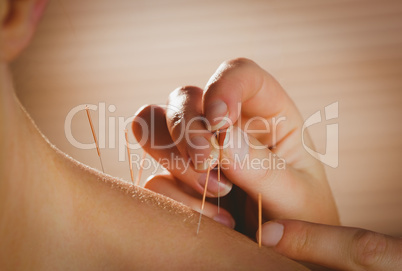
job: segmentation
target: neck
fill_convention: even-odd
[[[20,181],[25,180],[29,177],[36,176],[41,177],[39,173],[43,171],[43,160],[49,159],[51,146],[39,131],[18,100],[15,94],[14,87],[12,81],[12,77],[6,64],[0,64],[0,102],[1,106],[0,113],[0,142],[2,151],[0,160],[2,168],[0,172],[1,180],[0,185],[20,185]],[[25,183],[24,186],[29,184]]]
[[[12,78],[7,65],[1,63],[0,69],[0,168],[0,239],[4,242],[0,250],[0,254],[6,255],[10,253],[17,255],[33,244],[38,241],[36,238],[45,239],[44,234],[48,234],[43,229],[49,221],[64,221],[66,217],[66,211],[63,218],[55,208],[61,208],[70,197],[71,192],[66,185],[66,178],[59,178],[67,169],[64,162],[69,160],[54,148],[40,132],[18,100],[15,94]],[[30,252],[34,255],[42,252],[38,251]],[[7,251],[2,251],[2,247],[7,247]],[[61,230],[55,226],[54,231]],[[11,259],[18,259],[17,256]]]
[[[0,181],[0,239],[2,243],[0,247],[0,267],[3,259],[9,259],[8,266],[12,269],[43,269],[39,266],[23,266],[30,263],[28,259],[42,259],[49,256],[49,247],[55,248],[66,242],[72,247],[77,243],[84,241],[79,239],[73,241],[62,239],[80,226],[76,225],[77,217],[84,216],[78,212],[87,212],[93,203],[88,199],[90,194],[94,191],[101,195],[100,191],[106,189],[104,185],[110,178],[106,176],[100,178],[96,171],[91,170],[62,153],[49,143],[36,126],[16,97],[11,75],[8,66],[0,63]],[[63,251],[63,249],[53,249],[52,253],[56,255],[55,258],[60,258],[63,253],[68,254],[72,251]],[[73,208],[72,205],[85,206],[80,208]],[[97,226],[92,225],[87,227],[91,230]],[[94,240],[85,239],[89,243]],[[27,260],[21,262],[21,257]],[[81,229],[76,231],[83,233]],[[41,247],[36,246],[40,243]]]

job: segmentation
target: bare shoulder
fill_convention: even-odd
[[[200,233],[196,234],[198,219],[198,213],[180,203],[153,192],[130,184],[84,167],[85,173],[81,174],[84,179],[74,181],[85,182],[87,201],[75,214],[76,228],[84,224],[89,231],[86,235],[85,241],[89,247],[95,243],[99,243],[99,253],[105,253],[102,258],[109,267],[152,269],[156,268],[171,269],[234,269],[261,269],[274,268],[274,270],[306,270],[302,266],[277,254],[268,248],[258,248],[258,245],[246,237],[205,217],[202,221]],[[97,232],[96,237],[89,232]]]
[[[17,153],[25,164],[9,173],[9,183],[18,184],[18,189],[7,190],[8,200],[1,206],[0,229],[0,269],[26,269],[37,270],[58,269],[97,270],[101,269],[116,270],[148,269],[203,270],[207,269],[300,270],[306,270],[302,266],[266,248],[258,248],[258,245],[244,236],[205,217],[202,221],[200,233],[196,234],[198,218],[198,213],[175,201],[145,189],[137,187],[111,176],[105,175],[78,162],[59,151],[48,143],[38,131],[30,134],[30,148]]]

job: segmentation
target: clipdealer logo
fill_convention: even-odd
[[[107,117],[107,113],[113,113],[117,110],[115,105],[110,105],[106,108],[106,103],[100,102],[98,105],[88,104],[89,110],[98,111],[98,131],[99,147],[102,149],[107,147],[112,149],[116,147],[117,141],[118,155],[118,162],[125,161],[126,157],[126,144],[124,131],[133,121],[136,116],[126,117],[118,116],[120,117],[111,116]],[[335,102],[324,107],[324,119],[319,109],[304,121],[301,133],[301,139],[304,149],[311,155],[323,163],[333,168],[337,168],[339,164],[339,135],[338,123],[326,124],[326,144],[325,153],[320,153],[312,149],[306,144],[304,134],[305,129],[322,122],[330,120],[337,119],[339,114],[338,102]],[[76,148],[87,150],[96,148],[95,143],[84,143],[80,142],[73,136],[72,129],[72,122],[75,115],[82,111],[85,111],[85,104],[81,104],[71,109],[67,114],[64,125],[65,134],[68,141]],[[143,128],[143,133],[140,142],[128,143],[130,149],[137,150],[148,140],[151,140],[151,144],[153,148],[158,149],[168,148],[173,147],[164,145],[160,146],[156,145],[152,136],[153,123],[150,127],[142,118],[136,118],[135,121],[139,123]],[[276,144],[276,135],[278,123],[286,121],[286,117],[273,118],[270,123],[264,119],[255,117],[249,120],[249,122],[259,121],[260,122],[264,120],[265,130],[252,130],[248,129],[250,123],[245,123],[246,132],[257,133],[266,133],[272,135],[272,141]],[[189,140],[187,133],[180,136],[179,140],[183,139]],[[250,147],[257,148],[264,148],[269,146],[254,146],[251,143]],[[177,110],[174,108],[164,108],[167,110]],[[108,140],[106,140],[106,132],[108,132]],[[118,132],[116,137],[116,127]],[[149,132],[149,128],[151,128],[151,132]],[[185,131],[189,129],[181,129]],[[191,125],[191,122],[186,124]]]
[[[305,120],[302,129],[302,143],[305,150],[311,155],[323,163],[333,168],[337,168],[339,165],[339,132],[338,123],[330,124],[326,124],[326,144],[325,153],[322,154],[315,151],[309,147],[305,144],[304,132],[306,128],[321,122],[323,121],[320,109]],[[339,114],[338,102],[334,102],[324,108],[325,121],[337,119]]]

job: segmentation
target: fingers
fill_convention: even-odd
[[[199,88],[189,86],[176,89],[169,96],[166,114],[167,125],[172,138],[183,157],[190,157],[195,169],[198,171],[205,172],[210,165],[209,157],[211,155],[215,165],[215,163],[219,155],[218,145],[215,137],[211,132],[207,130],[204,122],[205,118],[202,117],[202,98],[203,90]]]
[[[256,139],[250,135],[248,135],[238,127],[232,126],[224,132],[223,131],[219,142],[222,148],[221,153],[221,168],[227,178],[256,200],[258,193],[262,194],[264,213],[264,217],[275,218],[290,218],[330,224],[338,224],[338,220],[336,208],[330,188],[325,180],[315,180],[295,170],[287,164],[283,158],[277,156]]]
[[[176,180],[169,174],[167,175],[158,175],[153,177],[146,183],[145,188],[149,189],[153,191],[164,195],[182,203],[188,206],[197,212],[201,212],[201,200],[195,197],[191,196],[188,192],[184,191],[182,184]],[[205,202],[203,214],[228,227],[234,228],[235,224],[233,217],[227,211],[220,207],[219,214],[217,206],[209,202]]]
[[[293,259],[317,264],[331,268],[343,270],[398,270],[402,265],[402,239],[394,238],[370,231],[360,229],[344,227],[323,225],[299,221],[287,220],[269,222],[263,225],[262,230],[262,244],[266,246],[273,247],[278,252]]]
[[[206,91],[204,95],[203,107],[205,115],[212,126],[212,130],[226,128],[229,126],[226,120],[221,118],[227,116],[233,124],[237,121],[241,111],[250,116],[257,116],[272,117],[288,109],[293,109],[288,112],[292,118],[301,119],[293,103],[281,86],[271,75],[258,66],[255,62],[242,58],[241,58],[222,63],[215,73],[210,79],[206,87]]]
[[[203,98],[203,112],[207,120],[211,125],[211,131],[223,129],[235,124],[253,136],[269,148],[274,148],[274,151],[287,160],[289,164],[293,164],[294,153],[304,154],[303,159],[314,162],[314,159],[307,154],[302,147],[301,140],[301,134],[303,122],[301,116],[293,102],[286,93],[279,83],[268,73],[251,60],[240,58],[223,63],[218,69],[208,82]],[[309,136],[306,133],[305,142],[311,143]]]
[[[256,200],[259,192],[263,195],[264,206],[270,205],[269,208],[263,208],[268,212],[270,217],[277,217],[281,214],[288,214],[294,210],[296,215],[298,209],[296,205],[300,200],[301,194],[299,186],[300,182],[297,182],[296,177],[288,168],[284,160],[277,157],[268,149],[251,136],[248,135],[237,126],[231,126],[221,135],[220,142],[222,147],[221,156],[221,171],[235,184]],[[295,191],[298,191],[296,195],[289,195],[290,191],[287,189],[293,185]],[[267,201],[275,202],[275,206],[271,204],[267,204]],[[275,167],[271,164],[275,163]]]
[[[201,194],[203,193],[207,174],[195,172],[191,166],[188,158],[182,156],[171,138],[169,132],[166,122],[165,113],[164,109],[155,105],[151,105],[143,108],[137,113],[133,121],[132,127],[134,135],[139,143],[144,149],[150,155],[165,168],[173,174],[178,179],[179,179]],[[222,175],[219,183],[216,170],[212,170],[210,176],[207,189],[207,195],[211,197],[216,197],[219,192],[221,196],[227,195],[231,189],[232,185],[224,175]]]

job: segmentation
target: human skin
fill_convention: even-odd
[[[262,245],[270,247],[289,258],[338,270],[399,270],[402,265],[402,239],[362,229],[337,226],[337,217],[328,188],[318,184],[327,182],[322,170],[322,165],[311,163],[298,144],[297,138],[286,137],[273,149],[261,148],[255,149],[267,134],[260,135],[260,141],[252,135],[244,133],[236,125],[228,129],[223,129],[220,134],[220,162],[227,158],[230,163],[223,164],[221,169],[227,178],[240,187],[253,199],[259,191],[262,196],[262,213],[264,218],[272,220],[262,225],[261,238]],[[212,88],[208,84],[204,92],[196,87],[185,87],[175,90],[170,96],[169,102],[176,104],[166,111],[162,107],[152,106],[144,107],[136,116],[151,125],[154,121],[156,127],[153,140],[158,143],[170,143],[177,137],[174,131],[177,124],[184,120],[201,116],[201,108],[212,108],[207,102],[214,96],[219,96],[229,104],[235,100],[240,88],[244,92],[239,95],[247,103],[251,100],[253,105],[248,108],[242,104],[242,108],[247,112],[254,111],[266,116],[277,106],[286,108],[291,125],[281,129],[297,132],[297,125],[292,127],[300,118],[295,110],[288,110],[295,106],[274,79],[249,59],[236,59],[222,64],[212,81],[219,86]],[[145,187],[194,207],[200,206],[201,200],[197,195],[197,185],[193,191],[182,188],[185,183],[192,185],[197,180],[195,171],[182,172],[169,168],[170,172],[155,176],[149,180]],[[248,153],[252,158],[261,160],[270,155],[272,151],[279,152],[290,162],[292,172],[282,168],[282,173],[274,173],[280,169],[268,169],[248,167],[236,168],[232,163],[234,155]],[[180,151],[189,141],[176,144],[168,150],[185,159],[186,152]],[[143,146],[156,158],[166,157],[166,150],[153,150],[148,143]],[[201,123],[198,127],[188,125],[186,128],[195,129],[197,133],[210,139],[210,133],[202,131],[205,125]],[[211,203],[207,203],[206,215],[215,219],[217,207]],[[152,128],[145,134],[140,128],[139,122],[135,121],[133,125],[138,140],[143,135],[152,133]],[[312,173],[309,180],[292,176],[296,170]],[[327,225],[296,220],[277,219],[280,215],[290,218],[295,218],[334,225]],[[249,222],[257,217],[243,217],[238,222]],[[257,90],[264,92],[257,100],[249,93],[259,94]],[[224,198],[232,198],[235,202],[242,199],[235,194]],[[222,187],[226,194],[231,187],[226,185]],[[297,205],[288,208],[288,204],[296,201]],[[254,84],[265,80],[271,83]],[[312,200],[300,200],[299,195],[305,195],[304,199]],[[224,144],[227,138],[232,144]],[[305,184],[311,189],[302,189]],[[215,187],[210,192],[214,197]],[[271,103],[273,107],[267,107],[266,103]],[[209,151],[207,147],[198,151]],[[231,216],[221,210],[222,215]],[[284,191],[286,196],[278,197]],[[240,116],[248,116],[243,111]],[[235,208],[232,214],[240,211]],[[168,112],[173,109],[175,110],[174,114]],[[259,231],[255,237],[259,240]],[[217,182],[214,177],[210,182]],[[256,227],[251,234],[255,235]],[[263,85],[271,87],[255,87]],[[282,212],[272,212],[276,209]],[[289,151],[283,153],[284,148]],[[224,223],[231,227],[231,223]],[[288,114],[292,111],[297,114]],[[276,100],[270,101],[274,96]]]
[[[394,237],[358,228],[325,225],[293,220],[278,220],[265,223],[262,227],[262,244],[268,247],[272,247],[278,252],[293,259],[318,265],[337,270],[378,271],[399,270],[402,265],[402,238]]]
[[[235,221],[247,224],[244,232],[254,237],[257,219],[249,216],[255,208],[258,193],[262,193],[263,220],[280,219],[294,219],[334,225],[340,224],[336,206],[322,163],[307,152],[302,142],[303,128],[303,119],[294,103],[276,79],[250,59],[240,58],[223,62],[212,76],[204,89],[194,86],[186,86],[178,88],[169,95],[166,109],[156,105],[145,106],[137,113],[133,123],[133,130],[138,142],[144,142],[143,147],[156,161],[170,158],[172,153],[182,161],[191,161],[192,167],[185,171],[172,167],[167,167],[171,175],[157,176],[149,181],[146,187],[154,191],[170,196],[191,206],[199,206],[197,195],[204,192],[205,173],[209,165],[216,168],[217,161],[208,165],[208,160],[220,160],[222,176],[220,184],[215,176],[208,181],[207,196],[217,197],[219,186],[221,197],[229,193],[233,183],[245,193],[245,210],[237,210],[231,214],[242,218]],[[281,162],[282,167],[253,166],[252,162],[265,160]],[[170,145],[174,143],[174,147],[157,149],[150,146],[153,141]],[[180,190],[184,186],[189,186],[194,192],[191,199]],[[314,146],[306,130],[303,137],[308,146]],[[215,219],[216,212],[208,211],[207,215]],[[226,221],[231,220],[230,214],[223,212]],[[165,184],[163,190],[158,186],[161,181]],[[219,129],[219,138],[214,134]],[[209,210],[213,209],[209,203]]]
[[[0,270],[92,270],[173,269],[177,270],[190,269],[241,269],[306,270],[303,266],[284,257],[267,248],[261,248],[244,236],[207,218],[203,219],[200,233],[196,235],[198,213],[183,205],[165,197],[98,172],[76,161],[59,151],[43,136],[20,104],[15,93],[8,65],[24,48],[33,34],[46,1],[21,0],[17,1],[1,0],[0,4],[2,28],[0,35],[1,56],[0,71],[0,211]]]

